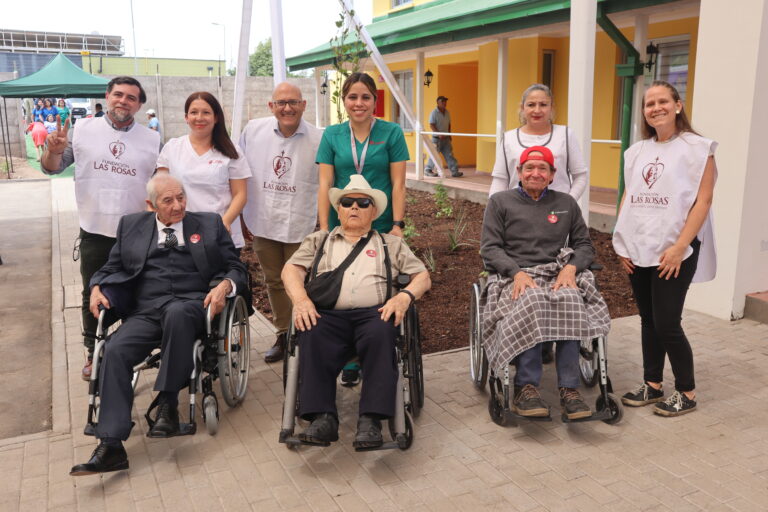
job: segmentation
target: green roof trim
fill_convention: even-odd
[[[381,53],[386,54],[454,42],[568,21],[570,17],[570,0],[437,0],[432,2],[379,17],[366,27]],[[293,71],[333,64],[333,55],[329,42],[296,56],[286,60],[289,70]],[[605,14],[676,1],[678,0],[598,0]]]

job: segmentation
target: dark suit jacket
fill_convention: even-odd
[[[199,213],[187,212],[183,220],[183,237],[198,271],[205,282],[212,282],[227,278],[231,279],[235,284],[239,294],[246,293],[248,283],[246,266],[239,260],[231,238],[219,215],[211,213]],[[94,274],[90,282],[90,287],[107,285],[114,290],[118,289],[118,301],[125,303],[125,294],[131,290],[133,280],[139,276],[144,267],[148,253],[153,244],[157,244],[156,217],[155,212],[142,212],[125,216],[120,220],[116,237],[116,242],[111,251],[107,263]],[[196,243],[192,243],[190,238],[194,234],[200,238]],[[205,293],[209,290],[200,290]]]

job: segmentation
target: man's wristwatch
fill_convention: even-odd
[[[404,229],[405,227],[405,222],[401,220],[399,221],[393,221],[393,226],[400,227],[398,228]]]

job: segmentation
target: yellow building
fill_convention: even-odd
[[[418,87],[423,87],[423,101],[418,115],[428,131],[427,121],[439,95],[447,96],[453,132],[486,135],[453,137],[454,153],[461,165],[475,166],[479,171],[490,172],[495,158],[499,72],[499,41],[504,41],[508,48],[506,67],[507,114],[500,122],[507,130],[518,126],[518,110],[521,94],[531,83],[545,83],[553,89],[557,124],[567,124],[569,69],[569,2],[546,0],[373,0],[373,23],[366,27],[406,96],[414,106]],[[623,67],[631,74],[644,73],[646,82],[658,78],[674,83],[684,97],[687,109],[691,113],[699,6],[697,2],[673,0],[598,0],[598,27],[595,43],[594,86],[592,132],[591,186],[614,190],[617,186],[621,148],[624,89],[618,66],[626,61],[624,51],[634,38],[638,16],[647,21],[647,39],[659,52],[652,67],[646,68],[636,59],[636,64]],[[411,155],[415,155],[416,138],[377,70],[370,61],[365,69],[375,77],[384,93],[382,118],[400,123],[405,131]],[[328,68],[331,56],[329,45],[324,45],[287,60],[290,69]],[[432,84],[423,86],[424,76],[416,76],[418,54],[423,54],[424,68],[433,74]]]
[[[83,69],[91,74],[113,75],[153,75],[158,74],[162,76],[211,76],[226,75],[224,61],[215,60],[139,57],[134,60],[133,57],[86,55],[82,55],[82,62]]]

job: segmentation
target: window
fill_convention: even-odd
[[[685,103],[687,95],[689,51],[690,42],[687,38],[683,40],[668,41],[652,41],[659,49],[655,66],[650,72],[646,68],[645,77],[645,84],[647,88],[653,80],[663,80],[668,82],[674,86],[679,92],[682,102]]]
[[[409,70],[407,71],[397,71],[393,73],[395,80],[409,104],[413,104],[413,72]],[[404,131],[412,131],[412,127],[396,100],[393,97],[392,106],[392,121],[400,125]]]
[[[555,54],[554,50],[544,50],[543,54],[542,71],[541,83],[547,86],[552,90],[553,86],[554,78],[554,58]]]
[[[411,4],[413,3],[413,0],[391,0],[391,8],[395,8]]]

